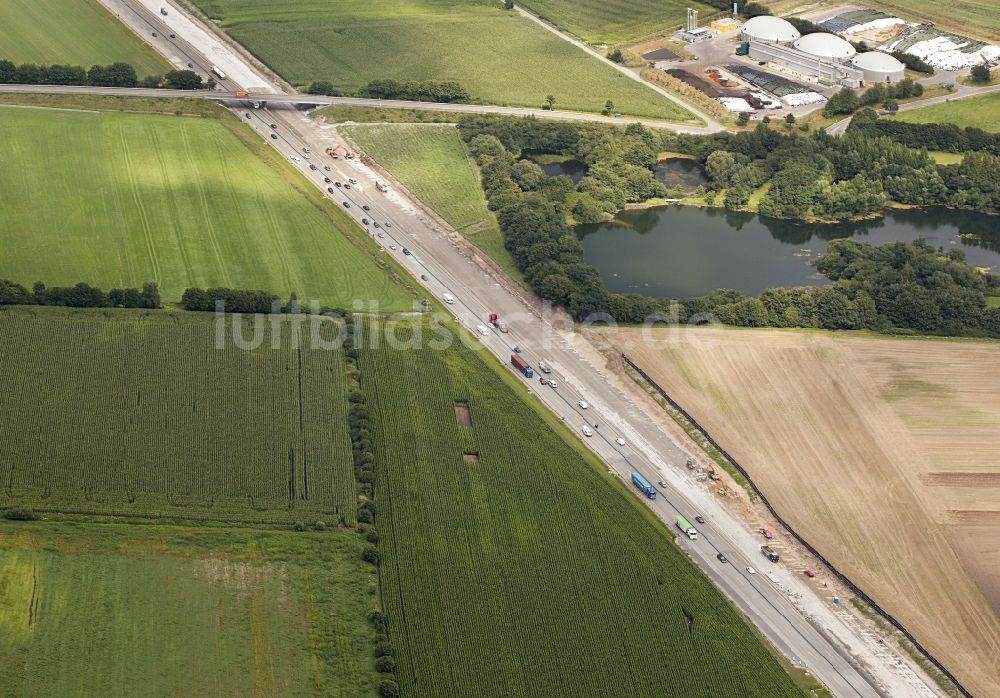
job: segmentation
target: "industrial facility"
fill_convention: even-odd
[[[801,37],[800,32],[788,21],[778,17],[767,15],[761,15],[748,20],[742,25],[741,36],[744,41],[756,41],[783,44],[790,44]]]
[[[896,82],[903,79],[905,75],[905,65],[892,56],[880,51],[871,51],[856,55],[851,61],[852,65],[863,72],[865,82],[869,84],[889,82]]]

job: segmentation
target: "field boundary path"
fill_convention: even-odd
[[[922,100],[904,103],[899,105],[899,112],[909,111],[925,107],[984,95],[1000,91],[1000,84],[986,87],[975,87],[959,84],[953,92]],[[825,128],[828,134],[836,136],[844,135],[854,115],[851,115]]]
[[[580,40],[563,32],[531,12],[515,4],[514,9],[522,16],[534,22],[543,28],[609,66],[627,77],[640,83],[693,114],[707,125],[700,132],[717,132],[725,130],[720,124],[696,107],[686,102],[664,89],[647,81],[628,68],[612,61]]]
[[[788,533],[822,563],[841,582],[876,612],[895,627],[965,695],[971,698],[972,694],[964,688],[957,678],[906,629],[904,625],[883,609],[815,548],[786,521],[769,501],[764,493],[755,483],[751,475],[740,463],[737,459],[712,437],[711,433],[676,401],[648,374],[625,354],[620,354],[623,362],[634,371],[677,411],[681,413],[700,434],[731,463],[748,482],[753,490],[770,513]]]

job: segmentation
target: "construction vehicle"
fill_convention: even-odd
[[[636,472],[632,472],[631,479],[635,487],[645,494],[649,499],[656,499],[656,491],[643,476]]]
[[[235,96],[244,98],[249,96],[248,92],[244,90],[239,90],[235,92]]]
[[[511,354],[511,364],[528,379],[533,378],[534,372],[531,366],[518,354]]]
[[[675,524],[690,540],[697,540],[698,533],[695,527],[682,515],[678,515],[675,520]]]

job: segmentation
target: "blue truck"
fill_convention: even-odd
[[[633,472],[631,476],[632,481],[636,488],[645,494],[649,499],[656,499],[656,491],[639,473]]]

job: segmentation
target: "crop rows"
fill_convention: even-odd
[[[446,351],[363,349],[360,360],[362,383],[372,409],[382,556],[381,585],[402,688],[410,695],[796,695],[793,685],[743,620],[673,545],[670,532],[643,512],[635,498],[547,424],[493,371],[469,351],[459,346]],[[455,418],[455,401],[469,401],[473,427],[460,429]],[[479,463],[463,462],[463,451],[478,451]]]
[[[10,309],[0,313],[0,409],[8,423],[0,433],[0,504],[32,505],[42,509],[251,520],[328,519],[330,523],[353,519],[354,491],[347,431],[343,358],[339,352],[299,349],[286,325],[278,349],[272,349],[270,322],[261,349],[239,350],[230,341],[217,350],[212,316],[130,311],[78,312],[45,308],[32,310]]]

